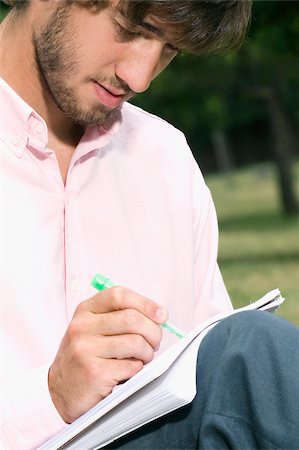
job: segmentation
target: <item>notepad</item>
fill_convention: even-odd
[[[79,449],[90,450],[98,449],[153,420],[166,414],[191,402],[196,394],[196,365],[198,349],[205,335],[221,320],[240,311],[253,310],[266,310],[273,313],[281,305],[284,299],[276,288],[257,301],[246,306],[226,313],[217,315],[203,322],[175,344],[147,365],[138,373],[129,380],[117,387],[113,392],[61,432],[43,444],[38,450],[66,449],[71,450]]]

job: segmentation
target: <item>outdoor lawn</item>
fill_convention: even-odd
[[[268,291],[278,287],[286,300],[279,310],[277,314],[299,325],[299,217],[287,217],[281,213],[278,189],[275,179],[275,172],[271,164],[263,164],[247,169],[238,171],[231,175],[210,175],[205,178],[212,192],[218,213],[220,232],[219,265],[232,300],[235,307],[243,306],[251,301],[259,298]],[[297,189],[299,194],[299,164],[296,168]]]

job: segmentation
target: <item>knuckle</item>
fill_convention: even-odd
[[[146,356],[143,361],[145,362],[143,363],[147,363],[146,364],[152,361],[154,357],[154,352],[155,351],[151,350],[147,352]]]
[[[83,334],[84,326],[85,325],[81,322],[76,320],[72,320],[68,327],[68,336],[71,341],[78,338],[79,337]]]
[[[88,384],[94,384],[95,380],[97,380],[99,375],[99,367],[97,363],[95,362],[89,362],[88,365],[85,366],[85,379]]]
[[[88,353],[86,345],[82,340],[76,340],[76,341],[72,343],[71,353],[72,355],[72,359],[77,362],[80,362],[80,365],[83,365],[83,363]]]
[[[144,303],[144,313],[147,317],[151,317],[154,316],[157,305],[150,300],[146,300]]]
[[[130,360],[126,361],[126,368],[129,373],[130,373],[130,376],[132,376],[138,372],[142,369],[144,364],[143,363],[141,360]]]
[[[121,286],[115,286],[110,289],[117,307],[118,309],[122,309],[125,303],[126,293],[127,289]]]
[[[130,332],[134,332],[139,329],[140,323],[140,315],[138,312],[138,311],[132,309],[128,309],[123,311],[123,319],[127,329]]]
[[[101,385],[110,385],[114,377],[113,376],[113,365],[111,365],[111,362],[115,360],[110,360],[108,364],[107,364],[104,362],[100,362],[97,367],[97,375],[98,373],[100,380],[101,378]]]
[[[84,302],[79,303],[76,308],[75,311],[74,317],[75,316],[81,315],[84,312],[86,311],[86,306],[87,302],[86,301],[82,301]]]
[[[143,361],[138,359],[129,359],[127,360],[122,360],[117,362],[116,369],[116,374],[121,374],[120,378],[118,375],[117,377],[119,381],[123,380],[128,379],[134,375],[138,372],[143,368]]]
[[[131,337],[130,335],[130,340],[129,344],[133,354],[143,354],[145,351],[146,347],[146,343],[144,338],[140,335],[132,335]]]
[[[130,348],[132,352],[136,359],[139,359],[146,363],[150,362],[153,358],[154,354],[154,350],[153,349],[145,339],[143,336],[139,335],[135,335],[131,337]]]
[[[154,337],[156,336],[151,336],[150,341],[149,339],[149,343],[154,352],[158,350],[160,346],[161,339],[159,338]]]

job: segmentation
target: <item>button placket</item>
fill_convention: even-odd
[[[70,288],[72,292],[76,292],[75,293],[80,291],[80,281],[77,275],[73,275],[73,276],[70,281]]]
[[[75,183],[71,173],[69,173],[67,183],[65,190],[65,256],[66,278],[66,295],[67,309],[70,320],[78,304],[84,300],[83,295],[84,290],[83,287],[83,270],[84,266],[82,246],[83,245],[82,241],[83,237],[80,213],[80,209],[78,206],[78,198],[80,193],[79,186]]]

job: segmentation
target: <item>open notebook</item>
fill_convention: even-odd
[[[258,309],[272,312],[276,310],[284,300],[280,294],[279,290],[275,289],[257,301],[239,309],[215,316],[202,323],[166,351],[144,367],[140,372],[123,384],[114,389],[112,393],[61,432],[42,445],[38,450],[71,449],[78,449],[90,450],[100,448],[127,433],[155,419],[191,402],[196,394],[196,364],[198,348],[202,340],[209,330],[225,317],[241,311]]]

